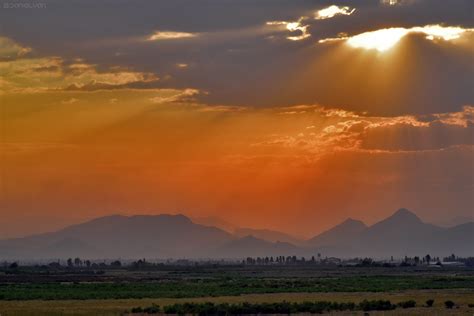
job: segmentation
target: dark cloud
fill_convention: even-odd
[[[474,103],[474,93],[471,86],[474,75],[472,59],[472,37],[468,48],[448,43],[435,43],[416,35],[407,37],[396,48],[397,54],[387,61],[373,53],[347,49],[344,44],[318,45],[318,39],[336,36],[342,32],[352,35],[381,28],[397,26],[408,27],[430,24],[458,25],[473,28],[473,2],[469,0],[422,0],[406,1],[396,6],[383,5],[379,0],[338,1],[282,0],[230,0],[120,1],[46,1],[46,9],[24,10],[1,10],[2,34],[34,49],[30,54],[68,58],[83,57],[87,62],[106,67],[121,65],[140,71],[154,73],[165,79],[160,81],[160,87],[179,88],[190,87],[209,92],[200,99],[210,104],[264,106],[317,103],[349,110],[364,111],[377,115],[425,114],[460,110],[464,105]],[[263,31],[266,21],[296,21],[305,16],[304,23],[312,37],[299,41],[287,41],[288,32]],[[314,11],[333,4],[350,6],[357,9],[354,14],[323,20],[314,20]],[[149,42],[143,40],[155,31],[168,31],[198,33],[203,35],[191,40]],[[185,69],[176,68],[177,62],[191,65]]]

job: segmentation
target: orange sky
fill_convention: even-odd
[[[8,218],[26,221],[23,230],[29,231],[28,218],[40,218],[31,229],[52,228],[61,224],[113,213],[137,214],[146,213],[180,212],[194,216],[217,215],[238,225],[273,228],[307,236],[351,216],[374,222],[402,205],[421,211],[453,207],[467,192],[445,190],[445,185],[434,181],[463,181],[463,170],[454,165],[448,170],[439,169],[439,165],[457,162],[465,166],[472,157],[472,148],[461,145],[441,150],[437,144],[436,132],[430,136],[431,125],[411,116],[385,118],[360,115],[342,110],[326,109],[318,105],[262,109],[222,107],[212,107],[187,101],[167,102],[167,98],[182,95],[181,91],[127,91],[116,91],[40,93],[27,96],[4,96],[7,106],[4,117],[3,191],[5,209],[13,209]],[[456,118],[443,133],[448,135],[462,129],[473,107],[466,107],[463,112],[449,114]],[[427,147],[416,150],[405,144],[407,132],[417,145]],[[158,104],[151,98],[164,98]]]
[[[349,217],[357,218],[372,223],[405,206],[430,221],[441,221],[460,216],[472,216],[473,166],[473,104],[465,103],[452,110],[436,108],[429,111],[397,112],[395,104],[403,105],[421,85],[419,79],[430,73],[418,52],[420,43],[442,55],[458,49],[462,56],[472,51],[472,36],[461,35],[454,40],[441,38],[429,39],[426,29],[406,29],[401,39],[386,51],[349,46],[345,35],[295,51],[295,58],[312,56],[312,48],[323,44],[328,50],[280,76],[261,83],[258,98],[265,96],[270,106],[258,106],[233,102],[220,104],[204,100],[215,92],[189,86],[159,86],[164,77],[154,71],[120,64],[104,65],[87,61],[80,56],[69,58],[43,52],[9,37],[0,37],[1,143],[0,238],[46,231],[95,217],[112,214],[141,214],[182,213],[192,216],[216,216],[240,226],[278,229],[299,236],[311,236]],[[264,36],[274,27],[289,41],[306,41],[309,35],[292,38],[286,32],[310,32],[300,28],[304,20],[298,25],[288,26],[282,22],[263,24],[257,34]],[[200,34],[172,32],[152,35],[143,41],[161,40],[165,36],[198,42]],[[312,102],[291,102],[294,94],[304,95],[325,87]],[[217,35],[206,35],[206,41],[219,40]],[[380,108],[379,100],[388,100],[386,109]],[[184,72],[189,65],[182,63],[176,65]],[[361,106],[348,106],[356,98]],[[428,99],[420,99],[419,103],[430,103]]]

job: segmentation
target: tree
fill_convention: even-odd
[[[117,260],[110,263],[111,268],[112,267],[114,267],[118,268],[122,266],[121,261]]]
[[[91,267],[91,261],[90,260],[86,260],[85,263],[86,267],[89,268]]]
[[[425,260],[429,266],[431,260],[431,256],[428,254],[425,256]]]
[[[51,268],[53,268],[57,269],[61,268],[61,266],[59,262],[52,262],[47,265]]]
[[[420,262],[420,258],[417,256],[415,256],[414,259],[416,265],[418,265]]]
[[[74,265],[77,266],[82,266],[82,260],[79,258],[77,256],[74,260]]]
[[[446,308],[448,309],[452,309],[455,305],[455,303],[453,301],[449,300],[448,301],[444,301],[446,302],[444,303]]]
[[[14,262],[10,264],[9,267],[11,269],[17,269],[19,266],[17,262]]]
[[[68,258],[67,261],[67,266],[69,267],[73,267],[73,262],[72,258]]]

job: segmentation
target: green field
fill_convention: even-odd
[[[474,304],[474,270],[470,268],[450,268],[402,267],[382,268],[306,266],[265,267],[259,266],[213,266],[195,267],[164,266],[146,270],[108,269],[101,271],[74,269],[46,270],[40,267],[18,268],[14,273],[0,272],[0,315],[49,315],[123,315],[135,307],[146,307],[156,304],[162,307],[178,303],[194,302],[233,303],[247,303],[312,302],[328,301],[337,303],[352,302],[356,304],[364,300],[390,300],[393,305],[403,301],[416,300],[416,308],[383,311],[384,315],[473,315],[474,310],[468,304]],[[456,302],[456,308],[450,311],[443,306],[446,299]],[[330,312],[334,315],[362,315],[360,311]],[[427,299],[435,299],[434,307],[429,308],[424,306]],[[383,312],[370,311],[370,315],[378,315]]]
[[[298,293],[305,292],[310,293],[333,292],[380,292],[425,289],[447,289],[474,288],[474,276],[453,277],[427,276],[412,277],[408,276],[351,276],[347,277],[305,278],[239,278],[217,279],[172,280],[141,282],[73,282],[0,284],[0,300],[64,300],[149,298],[169,298],[227,296],[258,293]]]

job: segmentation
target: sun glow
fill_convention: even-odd
[[[441,40],[450,41],[459,38],[463,33],[474,31],[474,29],[465,29],[461,27],[446,27],[439,25],[427,25],[422,27],[402,28],[394,28],[382,29],[363,33],[349,37],[341,37],[321,39],[318,43],[323,43],[341,40],[346,40],[350,47],[367,49],[369,50],[374,49],[380,52],[383,52],[388,50],[394,46],[404,37],[409,34],[424,34],[428,40]]]
[[[379,51],[385,51],[389,49],[395,45],[403,37],[409,32],[407,29],[401,28],[393,28],[389,29],[383,29],[371,32],[364,33],[348,38],[347,43],[351,46],[357,48],[371,49],[375,49]]]

